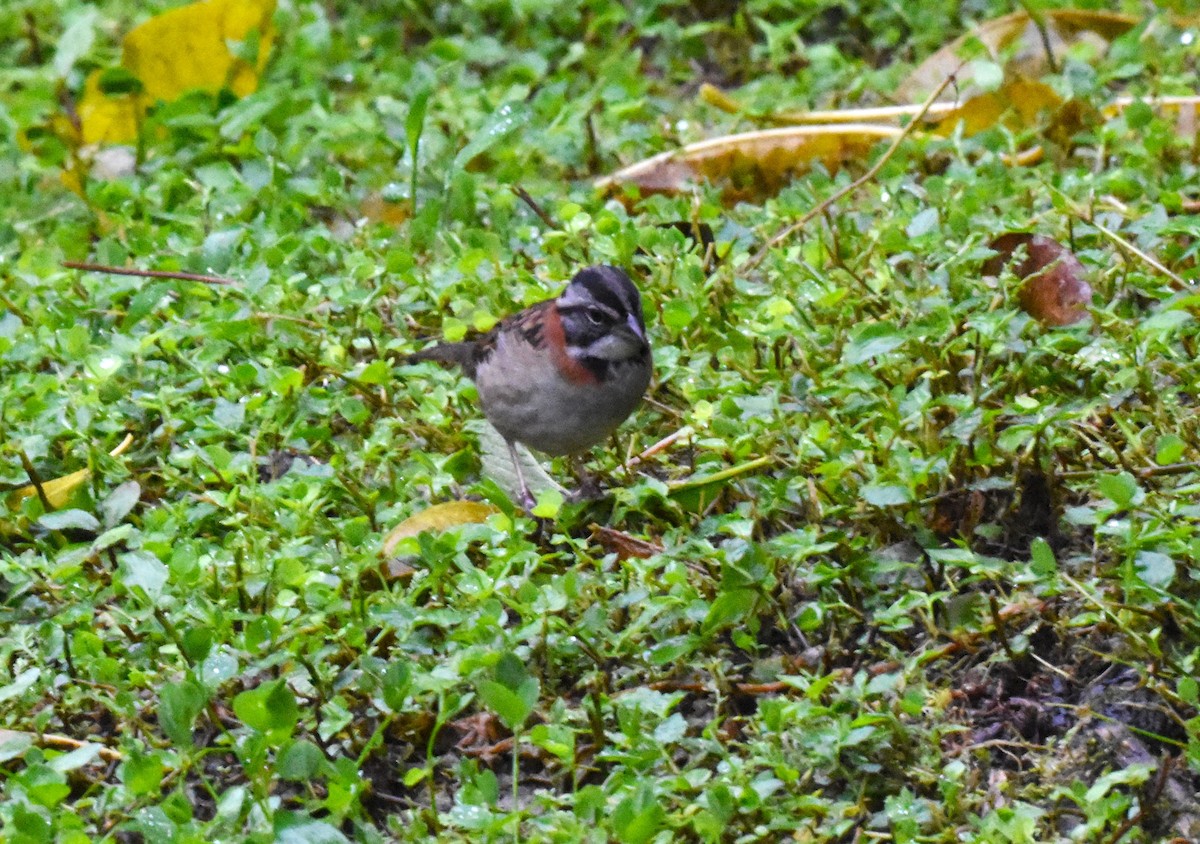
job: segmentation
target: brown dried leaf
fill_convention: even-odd
[[[619,560],[623,561],[632,558],[648,558],[660,553],[664,550],[662,546],[653,542],[637,538],[618,530],[593,523],[589,525],[592,540],[598,543],[609,553],[616,553]]]
[[[675,194],[686,190],[697,181],[716,182],[722,186],[724,202],[731,205],[741,201],[762,201],[775,194],[793,179],[809,170],[818,161],[833,173],[849,160],[865,157],[879,140],[895,138],[902,131],[896,127],[862,124],[848,124],[835,126],[807,126],[770,129],[720,137],[696,143],[643,160],[597,181],[597,188],[610,193],[617,193],[626,185],[636,186],[644,194]]]
[[[1023,309],[1044,324],[1060,326],[1072,324],[1083,319],[1092,297],[1092,289],[1085,279],[1085,270],[1076,256],[1068,249],[1050,238],[1030,233],[1007,233],[993,240],[989,247],[999,253],[983,265],[983,275],[999,275],[1014,259],[1018,250],[1024,247],[1024,257],[1011,269],[1015,275],[1025,280],[1020,291],[1020,301]]]
[[[1058,60],[1073,46],[1087,40],[1093,41],[1102,48],[1137,24],[1138,18],[1117,13],[1099,11],[1060,9],[1041,12],[1045,27],[1045,37],[1034,18],[1027,12],[1021,11],[985,22],[929,57],[912,72],[900,88],[900,96],[907,99],[918,99],[949,75],[957,72],[960,88],[970,82],[970,67],[961,67],[964,45],[977,42],[982,44],[991,58],[998,61],[1012,48],[1016,54],[1007,65],[1008,71],[1034,78],[1044,75],[1048,68],[1047,49]]]
[[[389,532],[383,541],[382,552],[383,556],[391,556],[400,542],[404,539],[416,536],[423,531],[431,531],[440,532],[450,528],[468,524],[482,523],[493,514],[499,512],[493,505],[484,502],[464,501],[455,501],[434,505],[414,514],[403,521]]]
[[[407,221],[412,215],[412,206],[408,201],[398,202],[385,199],[381,193],[373,192],[364,197],[360,205],[360,214],[370,221],[382,223],[393,226],[398,226]]]

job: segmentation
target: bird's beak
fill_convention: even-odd
[[[646,338],[644,330],[636,314],[629,314],[627,317],[627,324],[633,334],[644,342]]]

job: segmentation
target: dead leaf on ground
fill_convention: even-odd
[[[77,113],[79,120],[79,141],[84,145],[104,143],[125,143],[135,140],[142,116],[148,106],[144,92],[108,93],[102,87],[102,78],[105,71],[97,70],[89,74],[84,83],[84,89],[77,106]]]
[[[493,745],[501,739],[504,731],[499,719],[490,712],[484,711],[455,719],[447,725],[459,736],[454,744],[455,748],[461,751],[467,751]]]
[[[42,483],[41,487],[47,501],[51,507],[57,509],[67,502],[74,491],[91,476],[91,468],[84,468],[72,473]],[[6,498],[6,505],[13,510],[19,509],[21,500],[38,494],[36,485],[31,484],[14,489]],[[117,457],[126,451],[133,441],[133,434],[127,434],[123,441],[108,453],[111,457]]]
[[[765,200],[818,163],[835,173],[847,161],[865,158],[879,140],[895,138],[902,131],[897,127],[860,124],[833,126],[805,126],[770,129],[719,137],[695,143],[645,159],[597,181],[598,189],[620,196],[625,186],[636,186],[642,194],[678,194],[701,180],[721,184],[724,202],[731,205],[743,201],[751,202]]]
[[[1006,64],[1007,71],[1036,79],[1048,71],[1047,50],[1058,62],[1072,47],[1089,40],[1101,49],[1136,25],[1139,20],[1133,16],[1103,11],[1060,9],[1041,12],[1045,31],[1027,11],[1017,12],[985,22],[932,55],[914,70],[900,87],[899,94],[904,99],[919,99],[953,73],[957,73],[960,90],[971,82],[971,66],[961,67],[965,45],[982,44],[991,60],[1001,61],[1010,50],[1015,54]]]
[[[1001,123],[1014,131],[1036,126],[1043,115],[1053,112],[1061,106],[1063,101],[1053,89],[1044,83],[1018,75],[1007,81],[997,90],[980,94],[971,98],[938,120],[933,130],[936,134],[948,135],[954,132],[961,122],[964,135],[970,136],[986,130]]]
[[[416,536],[425,531],[439,532],[462,525],[483,523],[492,515],[498,512],[497,508],[488,503],[462,500],[433,505],[408,517],[388,533],[383,542],[382,555],[391,556],[400,542],[404,539]]]
[[[363,198],[359,208],[360,214],[368,220],[393,226],[398,226],[407,221],[412,215],[412,206],[410,201],[406,200],[399,202],[387,199],[381,194],[377,192],[372,192]]]
[[[1144,98],[1138,97],[1121,97],[1103,108],[1103,114],[1107,117],[1114,117],[1135,103],[1144,103],[1161,116],[1174,113],[1176,135],[1185,138],[1196,138],[1200,130],[1200,96],[1194,95],[1185,96],[1168,96]]]
[[[97,70],[88,77],[78,107],[83,143],[124,143],[136,140],[143,115],[148,107],[159,100],[172,101],[187,91],[197,89],[214,92],[226,88],[241,98],[255,90],[268,57],[274,36],[272,21],[276,0],[203,0],[156,15],[128,33],[124,40],[121,66],[138,84],[138,89],[120,93],[105,93],[102,83],[111,70]],[[253,63],[231,51],[231,45],[249,40],[256,32],[258,41]]]
[[[591,531],[591,539],[599,544],[609,553],[616,553],[619,560],[623,561],[632,558],[648,558],[663,552],[664,548],[660,544],[635,537],[613,528],[592,523],[588,526]]]
[[[1014,275],[1025,280],[1019,294],[1022,308],[1044,324],[1062,326],[1075,323],[1085,318],[1092,296],[1092,289],[1085,279],[1085,270],[1076,256],[1067,248],[1050,238],[1030,233],[1007,233],[993,240],[989,247],[999,254],[989,259],[982,268],[984,275],[998,276],[1015,258],[1018,251],[1024,246],[1024,257],[1012,269]]]

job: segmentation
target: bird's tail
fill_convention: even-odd
[[[435,361],[457,365],[466,368],[470,368],[474,358],[475,344],[467,342],[439,343],[416,352],[408,356],[407,363],[412,364],[424,361]]]

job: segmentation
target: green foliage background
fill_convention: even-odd
[[[35,495],[0,510],[0,819],[8,841],[167,840],[666,840],[937,841],[1166,840],[1199,816],[1197,509],[1196,297],[1092,225],[1100,222],[1189,281],[1197,277],[1196,142],[1144,106],[1107,118],[1095,110],[1116,95],[1195,94],[1196,52],[1158,9],[1123,3],[1149,20],[1098,57],[1074,56],[1050,81],[1091,115],[1081,132],[1030,169],[1007,166],[1001,156],[1039,139],[998,128],[975,137],[912,141],[875,179],[745,275],[737,269],[766,238],[854,177],[813,172],[762,204],[722,208],[715,190],[647,201],[636,215],[595,195],[591,179],[679,144],[751,126],[696,99],[700,82],[718,84],[758,111],[882,104],[916,63],[980,20],[1013,11],[1006,2],[522,2],[280,4],[275,52],[253,97],[189,95],[151,114],[132,176],[90,180],[82,198],[58,182],[69,151],[43,128],[94,69],[117,61],[121,34],[168,4],[16,0],[0,16],[0,484],[9,489],[90,467],[92,475],[67,508],[47,514]],[[612,475],[612,495],[535,526],[480,471],[472,387],[456,374],[398,364],[426,338],[474,329],[555,292],[578,266],[598,261],[637,267],[657,355],[653,398],[594,461]],[[980,279],[992,236],[1033,229],[1072,246],[1097,292],[1091,320],[1069,329],[1044,329],[1016,307],[1017,279]],[[378,553],[386,530],[429,504],[470,495],[502,507],[488,523],[405,541],[401,556],[416,574],[391,578]],[[64,270],[64,259],[229,275],[236,288]],[[679,218],[709,222],[727,254],[711,276],[679,233],[655,226]],[[593,521],[662,545],[661,553],[621,560],[588,529]],[[620,462],[688,424],[695,434],[627,472]],[[398,224],[362,218],[365,201],[412,213]],[[553,231],[510,190],[520,185],[560,226]],[[1135,758],[1088,749],[1132,740],[1147,750]],[[129,432],[135,443],[122,458],[106,454]],[[497,743],[515,729],[522,753]]]

